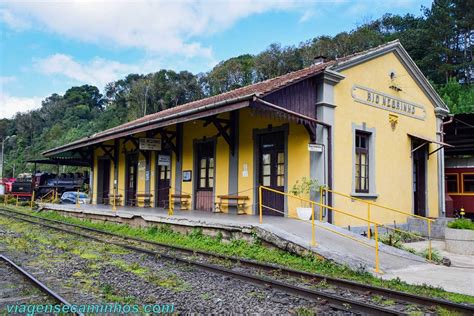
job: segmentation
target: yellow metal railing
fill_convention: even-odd
[[[57,193],[55,189],[51,190],[47,193],[39,198],[42,203],[46,200],[47,201],[52,201],[56,199],[57,199]],[[50,197],[51,198],[50,200],[46,199]]]
[[[363,218],[335,208],[331,206],[320,203],[304,198],[263,186],[259,186],[259,215],[260,223],[263,223],[263,209],[266,208],[282,214],[285,213],[268,206],[264,205],[262,201],[262,193],[264,190],[302,201],[310,204],[312,209],[311,220],[312,229],[311,236],[311,242],[314,247],[316,244],[316,236],[315,213],[315,206],[319,206],[321,210],[325,208],[333,211],[368,223],[374,225],[374,237],[375,245],[368,243],[349,235],[321,225],[319,227],[343,237],[350,239],[368,247],[375,248],[375,273],[381,273],[379,265],[379,249],[378,228],[379,224]],[[308,222],[297,217],[289,216],[289,217],[297,219],[306,223]],[[320,216],[320,222],[321,220],[321,215]]]
[[[320,186],[320,201],[323,202],[323,196],[324,192],[330,193],[350,199],[351,201],[355,201],[363,203],[367,205],[367,220],[363,220],[367,222],[367,235],[370,240],[371,236],[371,227],[372,219],[371,215],[372,207],[377,207],[393,212],[407,216],[415,218],[421,219],[427,222],[428,238],[428,260],[432,260],[431,230],[431,222],[434,222],[434,220],[427,217],[422,216],[406,212],[370,201],[362,199],[343,193],[332,190],[326,187]],[[396,231],[404,233],[405,231],[394,227],[390,227],[381,223],[377,223],[379,226]],[[328,207],[322,206],[326,209]],[[322,214],[322,212],[319,213]]]

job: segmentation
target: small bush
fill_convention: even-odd
[[[469,219],[461,218],[459,218],[454,221],[448,223],[448,227],[450,228],[457,229],[463,229],[474,230],[474,223]]]
[[[440,253],[436,249],[432,249],[431,252],[431,261],[438,263],[441,263],[443,258],[442,257]],[[418,254],[426,259],[429,259],[429,249],[427,248],[418,253]]]

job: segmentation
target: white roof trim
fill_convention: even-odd
[[[421,89],[432,102],[435,106],[435,111],[437,114],[446,115],[449,113],[449,109],[442,99],[435,90],[410,56],[398,40],[396,40],[367,51],[367,52],[337,63],[329,68],[330,69],[336,71],[344,70],[355,66],[388,53],[393,52],[404,66],[405,66],[410,74]]]

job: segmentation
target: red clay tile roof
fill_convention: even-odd
[[[103,131],[90,136],[53,149],[47,151],[42,154],[47,154],[50,152],[84,142],[89,142],[97,138],[118,132],[124,129],[131,128],[138,126],[150,124],[158,120],[164,119],[168,116],[210,105],[220,102],[248,96],[248,100],[255,96],[263,96],[296,82],[313,76],[320,73],[336,62],[330,61],[328,62],[309,66],[309,67],[299,70],[254,84],[233,90],[217,95],[194,101],[148,115],[143,117]]]
[[[227,100],[230,100],[251,95],[265,95],[300,80],[316,75],[335,62],[331,61],[321,64],[315,65],[280,76],[247,86],[236,89],[217,95],[194,101],[187,103],[152,114],[147,115],[143,117],[93,135],[93,137],[98,136],[102,136],[114,131],[136,125],[153,122],[155,120],[177,113],[187,110],[194,109],[204,106]]]

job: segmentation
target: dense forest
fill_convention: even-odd
[[[473,56],[474,34],[474,0],[435,0],[430,8],[423,8],[421,17],[410,15],[401,16],[389,14],[360,26],[351,31],[340,33],[334,36],[321,36],[302,42],[297,46],[283,46],[274,43],[257,55],[241,55],[221,62],[207,73],[194,74],[184,71],[161,70],[148,74],[131,74],[104,87],[85,85],[68,89],[64,95],[54,94],[43,100],[41,108],[25,113],[18,113],[11,119],[0,119],[0,138],[5,138],[5,176],[12,175],[14,167],[17,173],[31,170],[31,166],[25,164],[26,160],[39,157],[42,151],[120,124],[154,112],[208,96],[217,94],[303,68],[311,64],[315,56],[322,55],[332,58],[341,57],[376,46],[398,38],[422,71],[429,79],[450,108],[452,113],[474,112],[474,71]]]

